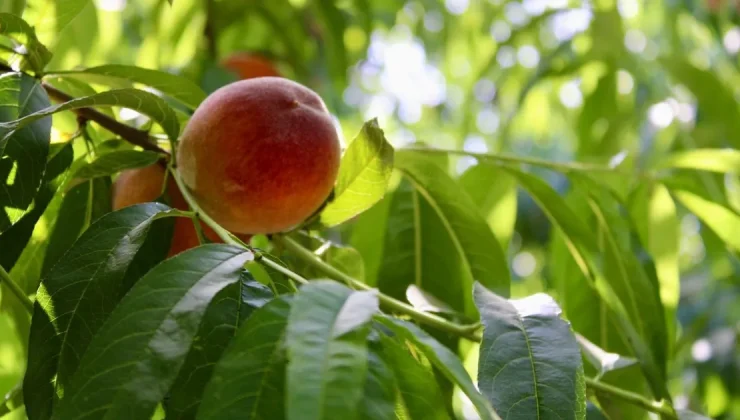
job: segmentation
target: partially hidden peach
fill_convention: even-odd
[[[232,232],[246,234],[269,234],[293,229],[319,209],[331,193],[338,173],[341,151],[338,133],[331,116],[321,98],[312,90],[287,78],[263,77],[231,83],[210,94],[197,108],[182,133],[177,150],[177,160],[184,182],[192,191],[201,206],[219,224]]]
[[[113,185],[112,194],[112,206],[114,210],[136,204],[155,201],[161,194],[166,171],[160,164],[154,164],[149,166],[122,171]],[[195,228],[191,219],[180,217],[176,217],[168,258],[200,244]],[[171,207],[182,210],[188,210],[188,205],[178,188],[173,178],[168,178],[167,192]],[[201,222],[201,226],[204,234],[209,240],[215,243],[223,242],[213,229]],[[250,237],[241,235],[240,239],[248,241]]]
[[[221,65],[228,70],[236,74],[241,79],[247,79],[259,77],[279,77],[281,75],[276,66],[268,59],[259,55],[246,52],[238,52],[227,57],[221,61]]]

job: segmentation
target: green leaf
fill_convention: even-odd
[[[335,197],[325,208],[322,212],[320,218],[322,224],[328,227],[336,226],[363,212],[374,205],[384,196],[393,167],[393,148],[386,140],[382,130],[378,127],[377,118],[365,123],[360,133],[352,142],[343,156],[334,191]]]
[[[22,13],[25,7],[25,0],[9,0],[0,4],[0,12],[13,14],[18,16],[22,15]]]
[[[0,75],[0,232],[4,231],[17,222],[27,213],[42,182],[49,152],[49,146],[51,127],[51,118],[45,118],[14,132],[5,133],[1,127],[7,123],[49,106],[48,96],[39,83],[30,76],[19,73],[7,73]]]
[[[178,214],[167,206],[157,203],[146,203],[125,208],[102,217],[86,231],[64,255],[44,279],[37,295],[29,340],[28,366],[24,380],[24,398],[28,406],[27,410],[30,419],[46,419],[50,417],[56,389],[65,389],[92,337],[101,326],[118,302],[121,294],[126,292],[121,287],[127,268],[142,245],[153,221],[159,218]],[[56,385],[51,384],[56,374]]]
[[[215,296],[207,309],[189,352],[169,393],[166,408],[168,419],[179,419],[194,418],[203,397],[203,392],[211,378],[214,368],[219,361],[240,327],[254,312],[272,299],[274,295],[268,288],[252,279],[250,274],[246,271],[242,273],[240,281],[226,287]]]
[[[702,110],[703,118],[707,120],[702,123],[718,126],[721,130],[713,143],[718,144],[725,141],[734,143],[736,147],[740,144],[735,133],[740,132],[740,111],[732,89],[724,84],[717,74],[710,70],[701,69],[690,63],[685,57],[679,56],[659,58],[660,64],[664,67],[676,82],[682,84],[694,94],[698,102],[698,108]]]
[[[587,183],[582,187],[589,194],[588,203],[596,218],[598,229],[603,239],[604,272],[609,286],[609,292],[614,292],[626,310],[626,314],[637,332],[647,344],[657,365],[659,376],[653,379],[657,383],[663,383],[665,379],[668,347],[666,312],[660,299],[659,284],[650,277],[636,257],[631,245],[620,240],[619,235],[627,235],[630,230],[629,224],[619,224],[625,219],[619,211],[619,204],[599,191],[596,183]]]
[[[285,405],[284,387],[287,358],[283,347],[293,295],[284,295],[274,299],[255,311],[237,331],[234,338],[214,368],[211,380],[206,386],[197,415],[198,420],[216,419],[220,420],[241,419],[285,419]]]
[[[244,248],[221,244],[207,244],[186,251],[158,265],[138,281],[124,297],[90,342],[88,349],[81,358],[79,368],[64,391],[64,395],[54,413],[54,419],[80,418],[93,414],[110,418],[149,418],[172,384],[187,355],[202,319],[214,295],[227,286],[239,281],[243,266],[253,255]]]
[[[447,348],[438,342],[424,331],[410,322],[386,316],[376,316],[377,320],[392,331],[400,339],[406,340],[418,348],[447,379],[458,385],[471,401],[482,420],[499,419],[499,417],[493,409],[486,398],[477,390],[473,382],[458,357]]]
[[[730,247],[740,252],[740,215],[728,208],[722,205],[708,200],[700,196],[688,191],[675,189],[670,192],[678,199],[678,201],[693,213]]]
[[[429,203],[413,186],[408,180],[403,179],[398,187],[389,198],[387,209],[383,209],[388,220],[383,224],[369,226],[366,234],[370,234],[364,247],[364,257],[373,256],[376,252],[380,254],[380,264],[376,275],[378,287],[380,291],[397,299],[404,300],[407,288],[412,284],[447,304],[457,312],[465,313],[472,319],[477,319],[468,286],[473,284],[472,275],[458,252],[452,252],[456,247],[443,223]],[[361,215],[377,216],[379,212],[374,210]],[[371,223],[378,220],[374,216],[363,221]],[[372,229],[383,235],[376,239]],[[378,239],[382,240],[379,250],[372,249],[379,243]]]
[[[146,85],[151,87],[180,101],[186,105],[194,109],[206,98],[206,93],[196,84],[186,77],[157,70],[125,65],[103,65],[79,70],[51,72],[47,75],[63,78],[69,77],[78,78],[86,82],[95,84],[110,85],[117,87],[121,85],[121,81]]]
[[[362,398],[363,386],[367,373],[367,354],[366,339],[369,332],[369,322],[378,310],[378,299],[376,293],[368,291],[355,292],[343,285],[330,280],[318,280],[302,286],[293,304],[288,322],[286,343],[289,361],[287,372],[287,392],[286,407],[288,419],[303,419],[352,418],[357,415]]]
[[[480,163],[470,168],[462,174],[459,181],[462,187],[473,200],[484,217],[488,225],[501,244],[502,249],[506,250],[513,234],[517,213],[517,192],[515,179],[502,169],[492,164]]]
[[[507,259],[500,244],[477,209],[472,199],[440,168],[418,154],[404,151],[396,154],[396,167],[411,181],[418,192],[434,210],[451,238],[455,248],[475,281],[481,282],[484,286],[508,297],[510,278]],[[471,283],[467,290],[473,288]]]
[[[599,379],[608,372],[637,364],[637,360],[633,358],[606,351],[590,341],[582,335],[576,333],[576,339],[584,356],[598,371],[597,378]]]
[[[30,69],[36,73],[41,72],[50,60],[52,55],[43,44],[40,43],[32,27],[20,17],[10,13],[0,13],[0,35],[5,35],[13,38],[25,47],[24,49],[17,48],[17,59],[22,59],[23,62],[19,69],[23,70]],[[10,64],[16,61],[11,57]]]
[[[407,418],[416,419],[442,420],[451,418],[444,403],[444,398],[433,372],[429,366],[422,365],[419,360],[415,359],[407,347],[387,336],[381,334],[381,358],[391,369],[398,387],[397,398]]]
[[[676,336],[676,311],[679,303],[680,289],[679,257],[680,227],[675,204],[667,188],[661,184],[644,184],[636,190],[630,204],[631,215],[637,226],[636,230],[647,251],[655,262],[655,268],[659,284],[660,299],[665,309],[665,315],[669,355]]]
[[[581,356],[578,345],[568,323],[560,317],[561,310],[555,301],[548,295],[540,293],[520,299],[508,300],[493,293],[476,283],[474,294],[484,328],[478,367],[478,387],[496,409],[510,419],[585,419],[586,406],[585,383]]]
[[[671,168],[693,169],[723,173],[740,173],[740,151],[733,149],[693,149],[676,152],[667,155],[657,162],[656,169]]]
[[[48,161],[41,186],[34,200],[31,211],[27,213],[14,225],[0,235],[0,247],[3,251],[0,255],[0,266],[4,267],[7,271],[11,270],[22,254],[27,245],[30,241],[36,225],[42,217],[64,179],[66,179],[67,171],[72,162],[73,156],[72,144],[68,144]]]
[[[43,261],[42,274],[46,275],[62,256],[69,250],[80,235],[95,221],[112,210],[110,197],[111,189],[110,180],[105,178],[98,178],[93,180],[88,180],[74,186],[63,194],[63,200],[59,212],[58,219],[64,222],[55,224],[49,235],[47,249]]]
[[[396,418],[395,413],[396,391],[396,381],[391,365],[382,358],[383,347],[379,341],[384,337],[377,335],[380,339],[375,339],[371,336],[368,346],[368,363],[367,374],[363,392],[363,397],[358,418],[362,420],[371,420],[375,419],[379,420],[392,419]],[[434,389],[430,385],[429,389]]]
[[[646,341],[655,337],[643,337],[640,332],[645,332],[644,327],[638,332],[631,320],[636,319],[642,323],[641,313],[630,312],[612,287],[612,283],[621,280],[617,278],[606,278],[596,268],[593,261],[593,254],[598,251],[595,236],[582,217],[578,216],[558,193],[539,178],[513,168],[505,168],[516,177],[522,187],[526,189],[551,221],[556,225],[563,234],[564,243],[583,276],[584,283],[578,286],[590,288],[600,297],[604,305],[600,310],[604,311],[612,317],[620,338],[629,344],[640,363],[654,393],[659,395],[667,394],[659,365]],[[645,307],[655,306],[651,296],[640,296],[641,299],[650,299]],[[659,307],[659,313],[649,312],[650,317],[663,316],[663,309]],[[664,348],[654,349],[659,352],[665,352]],[[639,270],[638,266],[632,265],[632,269]],[[614,263],[614,252],[612,252],[612,260]],[[608,319],[600,316],[601,320]],[[617,271],[616,275],[623,274]]]
[[[113,175],[126,169],[137,168],[148,166],[157,162],[163,156],[158,153],[150,151],[128,150],[116,151],[100,155],[97,159],[78,168],[72,177],[78,179],[90,179],[100,177]]]
[[[88,5],[94,7],[91,0],[56,0],[54,4],[55,13],[53,22],[55,35],[58,35],[62,33]],[[47,24],[43,21],[38,24]]]
[[[40,119],[58,112],[86,107],[115,106],[128,108],[148,116],[161,125],[167,136],[174,141],[178,138],[180,129],[178,119],[175,113],[164,100],[153,94],[142,90],[132,89],[116,89],[84,97],[76,98],[70,101],[40,110],[17,120],[4,123],[0,123],[0,134],[4,134],[6,138],[14,132]]]

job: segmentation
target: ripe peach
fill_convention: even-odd
[[[112,197],[112,206],[115,210],[132,205],[156,200],[161,195],[165,174],[165,169],[157,163],[149,166],[122,171],[113,186]],[[171,245],[168,256],[173,256],[183,251],[201,245],[191,219],[181,217],[176,217]],[[187,210],[188,206],[172,177],[168,177],[167,191],[172,207],[182,210]],[[204,235],[212,242],[219,243],[223,242],[209,226],[201,223]],[[248,241],[249,237],[241,236],[243,240]]]
[[[177,158],[179,169],[185,183],[192,191],[201,206],[220,225],[233,232],[247,234],[265,234],[285,231],[296,227],[318,209],[330,195],[338,172],[341,150],[337,131],[322,99],[311,89],[285,78],[265,77],[234,82],[216,90],[199,105],[184,129],[178,145]]]
[[[238,75],[239,79],[247,79],[259,77],[265,77],[269,76],[276,77],[282,76],[273,63],[264,57],[250,53],[242,52],[233,54],[229,56],[221,61],[222,66]]]

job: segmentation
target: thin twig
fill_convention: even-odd
[[[146,150],[154,151],[169,155],[169,153],[150,141],[150,136],[146,131],[140,130],[120,122],[115,119],[110,117],[91,108],[81,108],[73,110],[78,116],[95,122],[125,140]],[[63,91],[57,89],[45,82],[41,83],[51,99],[61,102],[67,102],[76,99]]]
[[[28,311],[31,315],[33,312],[33,303],[26,294],[20,287],[17,283],[15,283],[6,270],[0,264],[0,284],[5,283],[9,289],[23,305]]]
[[[547,168],[565,173],[574,172],[601,172],[626,173],[619,169],[608,166],[578,162],[556,162],[543,159],[529,157],[490,153],[482,153],[470,152],[462,150],[430,148],[406,147],[398,150],[402,151],[411,151],[420,153],[457,155],[468,156],[483,160],[506,163],[517,164],[527,164]]]
[[[663,402],[651,401],[638,394],[633,393],[590,378],[586,378],[586,386],[595,393],[621,400],[628,403],[632,404],[671,419],[678,419],[673,409]]]
[[[378,298],[386,307],[409,316],[417,321],[476,342],[481,340],[479,329],[481,324],[463,325],[452,322],[433,314],[417,310],[412,306],[377,291]],[[329,277],[344,283],[353,288],[364,290],[375,290],[374,288],[340,271],[326,263],[309,250],[290,238],[282,235],[275,235],[272,240],[295,254],[305,262],[328,275]]]

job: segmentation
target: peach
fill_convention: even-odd
[[[165,168],[158,164],[154,164],[149,166],[122,171],[113,185],[112,194],[112,206],[114,210],[136,204],[155,201],[161,194],[165,175]],[[173,256],[183,251],[201,245],[191,219],[180,217],[176,217],[171,244],[168,256]],[[188,206],[172,177],[168,178],[167,192],[172,207],[182,210],[188,210]],[[201,222],[204,235],[211,241],[218,243],[223,242],[213,229]],[[243,240],[248,241],[249,237],[241,236]]]
[[[234,82],[216,90],[200,104],[183,130],[177,150],[177,161],[184,183],[190,188],[201,207],[219,224],[234,233],[251,234],[269,234],[293,229],[319,209],[331,193],[338,173],[341,151],[337,130],[324,103],[316,92],[298,83],[285,78],[263,77]]]
[[[258,55],[245,52],[239,52],[231,55],[221,61],[221,65],[234,73],[241,79],[247,79],[259,77],[266,77],[268,76],[277,77],[281,76],[275,65],[268,59]]]

